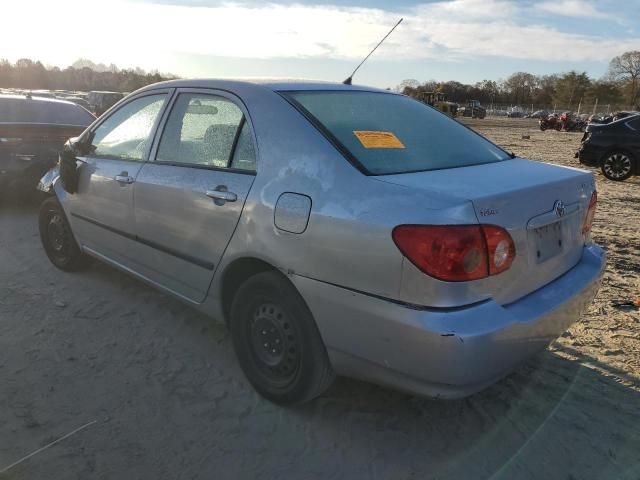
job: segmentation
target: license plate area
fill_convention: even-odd
[[[563,249],[562,226],[561,222],[557,222],[534,229],[533,232],[535,238],[536,252],[536,259],[537,263],[541,263],[561,253]]]

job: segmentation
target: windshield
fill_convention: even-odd
[[[381,175],[452,168],[500,161],[510,157],[506,152],[469,129],[425,104],[401,95],[361,91],[291,91],[284,94],[331,138],[333,142],[366,174]]]

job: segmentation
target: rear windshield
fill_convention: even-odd
[[[0,98],[0,123],[4,122],[11,123],[36,123],[87,126],[95,119],[89,112],[76,104],[20,98]]]
[[[379,175],[452,168],[500,161],[510,157],[507,153],[481,136],[436,110],[420,102],[401,95],[360,91],[295,91],[283,93],[331,138],[353,163],[368,174]]]

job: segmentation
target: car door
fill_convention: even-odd
[[[156,140],[150,161],[143,166],[138,175],[135,187],[135,220],[138,238],[137,258],[143,275],[154,282],[193,302],[201,302],[205,298],[215,270],[237,225],[247,196],[255,177],[255,155],[254,138],[245,108],[236,97],[225,92],[179,89],[163,122],[161,136]]]
[[[140,169],[149,153],[152,136],[170,91],[166,90],[140,95],[123,104],[95,127],[92,131],[90,152],[84,157],[78,157],[85,163],[80,170],[80,179],[77,194],[69,196],[70,221],[76,236],[85,249],[126,266],[131,266],[135,247],[135,219],[133,211],[133,186]]]

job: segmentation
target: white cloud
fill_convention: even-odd
[[[0,31],[3,54],[12,57],[27,56],[51,63],[69,62],[81,56],[97,60],[164,70],[163,55],[184,53],[252,59],[287,58],[333,58],[354,60],[361,59],[402,15],[391,10],[326,6],[259,4],[250,6],[231,3],[211,7],[166,5],[114,0],[106,7],[101,4],[92,12],[91,6],[94,2],[74,0],[41,3],[30,0],[3,5],[3,27]],[[493,56],[519,59],[563,61],[605,61],[640,44],[639,38],[611,39],[558,31],[546,25],[530,25],[517,20],[526,17],[525,8],[507,0],[455,0],[421,5],[403,14],[406,20],[375,55],[381,58],[403,60],[431,58],[455,60],[480,56]],[[565,12],[597,12],[588,2],[569,0],[554,3],[563,6]],[[38,15],[29,16],[29,28],[24,27],[24,12],[38,10]],[[544,2],[541,7],[531,6],[549,12],[556,7]]]
[[[586,0],[553,0],[541,2],[535,6],[538,10],[558,15],[569,17],[582,18],[603,19],[616,20],[615,16],[597,9],[593,4]]]

